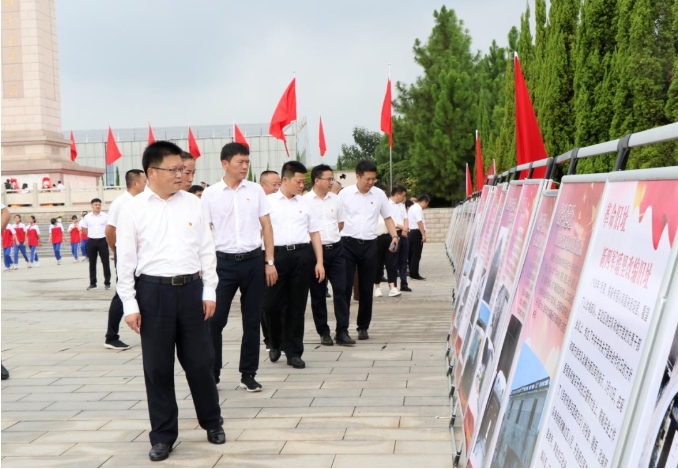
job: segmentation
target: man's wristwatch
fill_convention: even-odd
[[[269,260],[264,262],[266,263],[266,264],[270,266],[274,266],[274,260]]]

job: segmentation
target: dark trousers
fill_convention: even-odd
[[[413,230],[409,233],[409,240],[410,244],[409,249],[409,255],[410,277],[414,278],[420,276],[419,268],[423,247],[422,235],[419,229]]]
[[[304,318],[309,289],[315,262],[315,258],[312,248],[308,247],[290,251],[276,249],[274,259],[278,275],[278,279],[275,285],[266,287],[264,298],[264,309],[269,332],[270,348],[284,351],[288,359],[302,356],[303,352]]]
[[[401,284],[401,288],[408,286],[407,275],[407,271],[409,252],[409,237],[404,237],[401,233],[400,238],[398,251],[394,257],[395,267],[396,267]]]
[[[311,302],[313,317],[318,334],[322,336],[331,332],[328,324],[328,316],[326,300],[327,282],[331,282],[334,294],[333,298],[334,310],[336,321],[336,334],[348,332],[349,320],[348,306],[345,294],[346,288],[346,263],[343,245],[339,244],[332,249],[323,249],[323,260],[326,277],[322,283],[318,283],[313,273],[311,276],[310,285]]]
[[[215,315],[210,319],[210,334],[215,353],[214,368],[214,377],[219,377],[222,366],[222,347],[223,343],[222,332],[227,324],[231,306],[236,291],[240,288],[241,296],[241,310],[243,333],[240,354],[239,371],[245,374],[256,375],[258,368],[260,349],[259,343],[260,337],[260,328],[263,300],[266,285],[264,260],[262,256],[239,261],[217,257],[217,272],[219,281],[216,292],[217,296],[217,303]]]
[[[110,303],[108,315],[108,326],[105,338],[106,342],[109,342],[119,340],[119,325],[124,315],[123,304],[119,297],[116,288],[116,292]],[[114,265],[116,268],[116,285],[117,283],[117,256],[114,256]]]
[[[357,268],[359,299],[359,306],[357,320],[357,329],[369,329],[372,315],[374,281],[375,273],[377,266],[377,240],[361,241],[352,238],[344,237],[343,242],[345,252],[346,264],[347,282],[345,294],[350,313],[350,299],[353,288],[354,278],[355,272]]]
[[[88,241],[88,253],[89,263],[90,285],[95,286],[97,285],[97,256],[99,256],[103,265],[104,277],[104,284],[110,287],[111,275],[109,256],[109,249],[105,238],[90,238]]]
[[[381,279],[383,275],[383,269],[385,265],[387,276],[388,283],[395,283],[396,279],[396,273],[393,264],[393,260],[394,254],[389,251],[389,248],[392,241],[392,238],[390,234],[385,234],[377,237],[377,266],[374,278],[374,285],[381,283]]]
[[[199,280],[183,286],[163,285],[137,281],[136,290],[142,321],[140,332],[144,373],[151,428],[149,436],[152,445],[160,443],[171,445],[176,441],[178,434],[178,409],[175,396],[174,371],[175,350],[188,382],[200,426],[207,430],[219,428],[220,407],[219,397],[212,370],[213,352],[210,340],[208,323],[204,318],[202,299],[203,283]]]

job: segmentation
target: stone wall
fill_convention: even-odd
[[[427,238],[427,242],[444,242],[450,222],[453,210],[453,208],[432,208],[424,211],[424,215],[426,224]]]

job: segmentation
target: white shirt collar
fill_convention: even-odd
[[[227,188],[232,190],[234,190],[229,187],[224,180],[223,176],[218,183],[214,184],[221,190],[225,190]],[[241,188],[242,187],[246,187],[246,180],[244,179],[242,180],[241,180],[236,190]]]

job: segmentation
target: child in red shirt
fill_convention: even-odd
[[[49,238],[50,242],[52,243],[55,254],[57,261],[57,265],[60,265],[61,257],[61,244],[63,240],[63,230],[62,223],[58,222],[56,218],[52,218],[50,222],[51,222]]]
[[[27,229],[26,233],[28,241],[28,245],[30,249],[30,260],[29,267],[30,269],[34,263],[36,267],[39,266],[38,256],[36,251],[37,247],[41,244],[40,239],[40,231],[34,216],[30,216],[29,219],[30,223]]]
[[[72,222],[69,226],[67,231],[70,235],[71,249],[72,254],[76,262],[78,262],[78,253],[80,245],[81,239],[81,232],[77,216],[73,214],[72,218]]]

